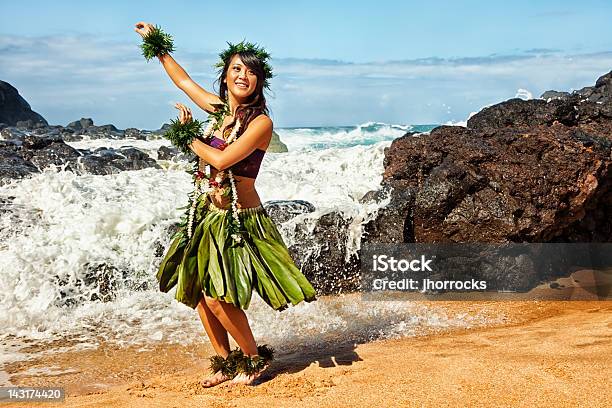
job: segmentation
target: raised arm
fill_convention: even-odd
[[[202,109],[210,113],[215,111],[213,104],[222,104],[221,99],[213,93],[207,91],[201,87],[194,81],[189,76],[183,68],[175,61],[173,57],[168,54],[158,55],[158,59],[175,85],[180,89],[195,103]],[[145,22],[138,22],[135,26],[135,31],[144,37],[153,29],[153,25]]]
[[[219,97],[213,93],[209,92],[204,89],[191,79],[184,69],[168,54],[157,56],[167,73],[176,86],[180,89],[196,104],[202,109],[210,113],[216,110],[213,106],[213,104],[221,104],[223,103]]]

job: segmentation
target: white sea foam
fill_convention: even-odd
[[[6,352],[0,359],[0,364],[36,356],[33,351],[21,352],[22,347],[32,342],[50,346],[39,353],[51,353],[69,349],[96,348],[101,341],[117,344],[184,343],[193,341],[202,330],[196,312],[172,299],[174,295],[158,292],[155,274],[160,259],[155,257],[156,248],[168,246],[167,227],[177,221],[191,187],[187,162],[179,162],[167,169],[147,169],[108,175],[77,174],[50,168],[41,173],[0,187],[0,198],[10,198],[9,213],[0,213],[0,326],[0,343]],[[337,211],[353,218],[348,246],[353,251],[359,248],[362,223],[374,214],[377,205],[365,206],[358,201],[368,191],[377,189],[382,178],[384,149],[393,137],[404,133],[408,127],[364,123],[365,132],[383,132],[377,126],[393,133],[360,146],[356,130],[297,131],[283,139],[290,147],[290,153],[267,154],[256,184],[262,201],[282,199],[303,199],[315,205],[317,212],[303,216],[312,222],[326,212]],[[278,342],[326,333],[331,337],[348,332],[365,335],[410,334],[418,324],[464,325],[469,323],[439,316],[432,311],[384,302],[365,304],[343,297],[324,298],[311,304],[301,304],[282,313],[273,313],[254,293],[250,313],[256,335]],[[122,141],[98,139],[70,143],[81,148],[135,144],[147,152],[153,152],[166,141]],[[312,147],[333,133],[345,143],[325,148]],[[293,242],[289,223],[280,229],[289,245]],[[99,301],[106,296],[99,283],[110,287],[114,296],[107,302]],[[64,349],[50,343],[61,339]]]
[[[533,99],[533,96],[531,92],[525,89],[521,88],[519,88],[516,93],[515,98],[519,98],[524,100],[528,100]]]
[[[121,147],[134,147],[143,151],[154,159],[157,159],[157,150],[162,146],[170,146],[168,139],[158,138],[150,138],[149,140],[133,139],[93,139],[87,136],[83,136],[83,140],[66,142],[71,146],[77,149],[87,149],[94,150],[101,147],[112,148],[117,149]]]

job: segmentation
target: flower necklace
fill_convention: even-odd
[[[236,244],[242,242],[242,235],[240,229],[239,208],[237,191],[234,176],[231,169],[227,170],[230,186],[224,186],[225,176],[225,171],[219,171],[214,179],[211,177],[210,164],[205,162],[202,158],[198,158],[193,174],[194,186],[194,190],[190,195],[189,216],[187,222],[187,234],[190,239],[193,233],[193,226],[197,204],[200,201],[205,200],[210,193],[221,193],[222,196],[227,196],[231,191],[232,197],[232,217],[229,224],[229,233]],[[222,124],[226,115],[229,111],[226,103],[220,114],[211,119],[203,134],[205,138],[210,137]],[[241,124],[238,118],[229,137],[220,148],[223,150],[230,144],[236,140]]]

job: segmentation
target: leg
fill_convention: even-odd
[[[248,321],[247,317],[243,310],[231,304],[209,297],[205,295],[204,297],[206,304],[221,324],[231,335],[238,344],[245,354],[250,356],[257,355],[257,346],[250,327]]]
[[[228,356],[230,348],[228,335],[226,331],[207,305],[203,298],[201,299],[197,307],[198,313],[213,347],[219,355],[225,358]],[[201,383],[202,386],[208,388],[219,384],[230,379],[232,379],[218,372],[208,378],[204,379]]]
[[[206,332],[216,353],[225,358],[227,357],[230,351],[229,339],[227,331],[208,306],[203,297],[197,306],[197,310]]]
[[[210,309],[236,341],[244,353],[251,357],[258,355],[257,346],[248,322],[248,318],[243,310],[231,304],[205,296],[205,300]],[[238,384],[250,384],[262,374],[263,370],[253,375],[248,375],[241,373],[235,376],[232,382]]]

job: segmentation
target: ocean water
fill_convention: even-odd
[[[158,291],[155,276],[161,258],[155,256],[156,245],[166,247],[170,239],[164,231],[179,218],[191,187],[187,162],[159,160],[162,169],[147,169],[110,175],[79,175],[57,168],[46,169],[43,173],[0,187],[0,198],[12,197],[7,212],[0,212],[0,353],[0,366],[15,361],[32,359],[43,354],[95,348],[102,343],[120,345],[193,342],[202,329],[197,312],[173,300],[174,290],[167,294]],[[313,222],[328,211],[340,211],[352,220],[349,251],[359,250],[362,225],[374,215],[377,208],[360,204],[359,199],[368,191],[377,189],[382,179],[384,150],[393,140],[409,131],[425,132],[434,127],[367,123],[356,126],[276,129],[289,149],[289,153],[267,153],[256,186],[262,200],[297,199],[307,200],[317,208],[315,212],[299,218],[299,222]],[[364,302],[352,296],[348,302],[343,296],[323,297],[316,302],[298,305],[281,313],[273,312],[255,294],[248,313],[255,336],[272,344],[299,342],[312,337],[331,338],[348,333],[374,338],[413,334],[421,326],[450,327],[479,324],[479,318],[446,316],[438,311],[399,302]],[[157,159],[156,150],[169,142],[163,140],[115,140],[97,139],[68,143],[77,148],[136,146]],[[279,227],[287,243],[292,245],[291,223]],[[103,287],[112,287],[109,298]],[[36,352],[26,346],[37,345]],[[9,382],[1,375],[0,382]]]

